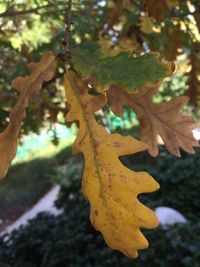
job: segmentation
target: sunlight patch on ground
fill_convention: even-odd
[[[40,157],[52,157],[65,147],[71,145],[73,142],[75,138],[76,132],[77,130],[75,126],[72,126],[69,130],[67,127],[57,124],[54,130],[56,129],[56,134],[59,141],[58,145],[54,145],[52,142],[53,131],[52,130],[50,131],[46,128],[42,129],[40,134],[36,135],[38,134],[33,133],[29,135],[24,137],[18,147],[17,154],[16,158],[13,160],[12,165],[18,163],[31,160]]]

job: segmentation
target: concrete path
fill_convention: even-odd
[[[185,217],[178,211],[169,207],[157,207],[155,210],[155,212],[157,216],[161,226],[174,225],[172,224],[181,223],[187,223],[187,221]]]
[[[200,128],[196,128],[192,131],[193,133],[193,135],[196,140],[200,140]]]
[[[21,225],[25,225],[29,220],[34,218],[38,213],[43,212],[49,212],[56,215],[62,213],[62,210],[58,210],[54,205],[54,201],[56,200],[59,190],[59,186],[56,186],[50,190],[42,199],[38,201],[38,203],[33,206],[30,210],[25,213],[18,219],[13,223],[6,228],[1,234],[1,235],[5,233],[9,233],[16,229],[18,229]]]

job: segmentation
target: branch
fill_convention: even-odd
[[[64,47],[64,52],[63,50],[65,57],[66,55],[66,59],[69,59],[69,43],[71,31],[72,20],[71,16],[72,18],[72,0],[68,0],[67,9],[65,18],[66,32],[63,43]]]
[[[131,3],[136,6],[140,9],[141,9],[140,3],[139,5],[135,0],[130,0]]]
[[[36,13],[37,14],[39,10],[44,9],[55,7],[59,5],[65,5],[60,3],[59,4],[55,4],[51,3],[53,4],[43,5],[45,6],[40,6],[36,8],[28,9],[30,10],[14,11],[16,10],[8,11],[8,10],[2,13],[0,13],[0,18],[9,17],[18,16],[32,13]]]

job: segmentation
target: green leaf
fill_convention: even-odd
[[[157,54],[151,53],[147,53],[141,56],[133,57],[130,52],[121,52],[117,55],[112,57],[104,57],[100,50],[99,46],[94,43],[87,43],[76,48],[72,49],[72,61],[76,70],[82,74],[84,78],[89,78],[94,75],[98,82],[98,91],[104,91],[108,89],[111,85],[116,85],[122,87],[130,92],[134,92],[138,89],[142,87],[150,87],[158,83],[159,81],[168,76],[172,73],[172,63],[164,64],[160,62]]]

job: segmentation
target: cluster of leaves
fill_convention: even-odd
[[[31,76],[23,77],[19,77],[15,79],[12,83],[13,86],[20,94],[17,102],[10,112],[9,120],[9,124],[3,133],[0,134],[0,156],[1,160],[0,171],[0,177],[4,176],[7,172],[10,163],[16,155],[17,146],[18,142],[18,136],[21,125],[23,120],[26,115],[26,108],[29,102],[29,98],[33,95],[37,94],[41,88],[44,81],[48,81],[52,79],[54,75],[57,64],[56,63],[54,55],[51,53],[46,52],[42,57],[40,63],[33,63],[29,64],[29,68],[32,72]]]
[[[152,38],[157,33],[167,29],[168,18],[182,17],[182,6],[179,2],[147,0],[141,3],[133,1],[102,1],[75,1],[73,9],[73,33],[71,41],[59,56],[64,61],[68,60],[65,64],[60,64],[62,70],[57,71],[57,75],[62,75],[64,65],[66,73],[64,77],[64,84],[68,107],[66,119],[69,126],[75,121],[79,127],[79,132],[73,146],[74,153],[83,153],[85,161],[85,166],[82,185],[84,195],[90,203],[90,219],[95,229],[102,233],[107,244],[112,248],[120,251],[129,257],[134,258],[138,255],[137,250],[147,248],[148,243],[139,228],[155,228],[159,223],[153,211],[144,206],[136,197],[141,194],[158,190],[159,185],[148,173],[131,171],[120,162],[119,157],[148,149],[151,155],[156,156],[158,152],[157,138],[159,134],[168,150],[176,156],[180,156],[180,149],[190,153],[194,153],[193,147],[198,146],[198,142],[194,138],[191,130],[194,126],[194,122],[191,117],[179,114],[182,106],[188,102],[188,98],[183,96],[172,99],[167,103],[154,104],[151,99],[157,93],[160,83],[174,72],[174,64],[164,59],[173,59],[179,52],[179,45],[176,41],[176,47],[171,48],[174,54],[172,58],[162,56],[157,53],[143,53],[142,48],[147,45],[153,51],[160,49],[165,55],[165,50],[151,43],[151,38],[146,40],[143,34],[150,34],[145,31],[145,20],[153,17],[155,21],[152,20]],[[0,135],[0,179],[6,175],[10,162],[15,156],[20,128],[25,117],[28,104],[36,97],[44,82],[56,81],[57,60],[53,53],[45,52],[38,63],[30,63],[28,67],[32,73],[25,77],[18,77],[12,82],[12,86],[18,91],[19,95],[14,106],[10,111],[9,122],[6,128]],[[118,134],[110,134],[97,121],[94,114],[103,109],[107,102],[111,110],[118,116],[122,116],[124,106],[128,106],[136,112],[141,128],[141,142],[130,136],[125,137]],[[56,7],[50,0],[46,5],[23,11],[17,11],[14,4],[6,11],[0,14],[0,17],[24,15],[51,7]],[[190,13],[184,14],[187,18],[194,17],[199,7],[192,1],[182,5]],[[195,44],[199,37],[198,28],[195,23],[196,28],[188,31],[188,36]],[[137,49],[126,47],[121,48],[121,42],[135,40],[139,42]],[[56,109],[44,103],[55,122],[59,111],[63,111],[60,107]],[[82,19],[87,19],[87,29],[82,32],[79,26],[80,21],[75,17],[83,12]],[[30,55],[26,46],[22,46],[22,52],[29,61]],[[10,21],[2,20],[3,31],[8,29]],[[130,21],[135,21],[134,13],[141,22],[130,26]],[[92,19],[85,14],[85,10],[91,10]],[[22,26],[15,23],[13,28],[17,27],[17,34]],[[171,25],[178,30],[179,21]],[[194,14],[190,12],[190,5],[194,8]],[[67,21],[68,31],[70,26],[71,21]],[[108,14],[114,10],[114,17]],[[57,7],[62,6],[62,2],[58,2]],[[89,87],[94,94],[88,93]],[[24,19],[23,24],[29,23]],[[42,112],[42,121],[45,116]],[[164,6],[167,14],[163,12]],[[187,24],[183,18],[182,23]],[[142,12],[146,13],[145,18]]]
[[[173,0],[157,1],[151,0],[126,0],[122,1],[116,0],[103,1],[73,0],[73,44],[88,41],[94,41],[100,45],[105,54],[110,55],[115,55],[121,51],[125,52],[129,51],[135,55],[139,55],[147,48],[152,51],[161,52],[162,57],[168,60],[174,60],[181,55],[186,58],[180,60],[183,66],[181,71],[189,76],[188,83],[189,89],[188,94],[193,104],[198,105],[199,91],[199,82],[198,78],[199,74],[199,11],[200,9],[198,0],[183,1]],[[0,64],[0,98],[1,102],[0,111],[0,128],[1,132],[7,126],[8,108],[16,102],[16,94],[11,91],[11,81],[18,76],[27,73],[25,64],[37,59],[46,50],[53,50],[59,52],[64,32],[63,24],[66,8],[66,1],[62,0],[55,1],[49,0],[26,1],[6,0],[0,3],[0,51],[1,55]],[[58,80],[63,69],[61,66],[55,78],[51,83],[45,84],[39,97],[37,96],[32,97],[27,117],[24,122],[22,133],[26,134],[30,131],[37,131],[48,121],[52,124],[57,120],[62,121],[59,115],[63,113],[62,94],[58,89],[60,88]],[[39,109],[41,112],[34,112]]]

